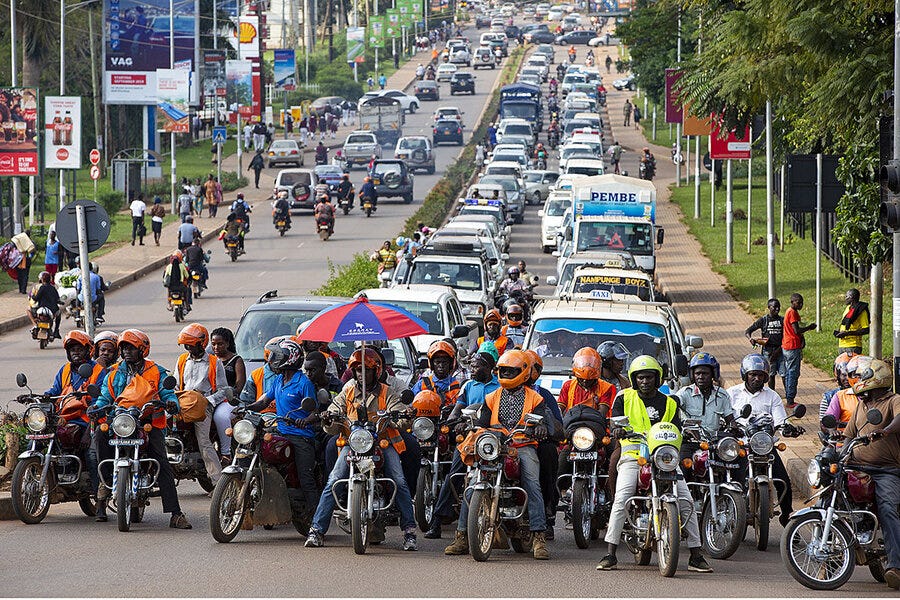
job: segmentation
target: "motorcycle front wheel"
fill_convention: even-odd
[[[664,577],[673,577],[677,569],[680,543],[680,527],[678,506],[677,501],[660,504],[659,529],[657,533],[657,549],[660,574]]]
[[[118,467],[116,494],[115,498],[116,502],[117,524],[119,532],[129,532],[132,516],[131,503],[132,495],[131,491],[132,477],[130,468],[126,466]]]
[[[576,546],[581,549],[588,549],[591,536],[591,527],[592,521],[590,496],[591,492],[588,482],[582,479],[577,479],[572,486],[572,520],[573,530]]]
[[[424,532],[429,529],[433,516],[434,507],[436,500],[433,496],[432,491],[431,472],[430,468],[422,467],[419,471],[415,492],[414,503],[414,511],[417,524],[420,529]]]
[[[808,513],[790,520],[781,537],[781,556],[788,571],[795,580],[810,589],[825,591],[838,589],[848,581],[852,575],[855,567],[855,558],[852,547],[855,542],[854,536],[844,523],[837,519],[833,521],[828,541],[822,539],[824,522],[818,513]]]
[[[93,517],[96,515],[96,503],[94,499],[90,496],[86,496],[78,499],[79,506],[82,511],[86,516]]]
[[[353,544],[354,552],[359,555],[365,554],[368,543],[369,514],[368,497],[366,486],[364,481],[355,481],[351,483],[350,494],[350,504],[351,536]]]
[[[244,517],[244,504],[240,495],[242,483],[240,474],[232,473],[223,474],[215,488],[211,500],[209,517],[210,531],[214,539],[220,543],[227,543],[234,539],[242,525]]]
[[[475,489],[472,494],[469,504],[469,509],[467,521],[467,530],[470,552],[474,559],[479,562],[487,561],[491,553],[495,527],[491,516],[492,496],[490,490]]]
[[[754,523],[757,539],[756,547],[760,551],[764,551],[768,548],[769,529],[771,514],[771,502],[770,489],[769,485],[762,485],[757,488],[758,499],[756,515]]]
[[[41,460],[37,457],[32,457],[18,462],[13,472],[11,493],[13,508],[16,515],[24,524],[36,524],[41,522],[48,512],[50,505],[50,490],[49,479],[52,471],[48,473],[48,479],[42,487],[40,483],[42,469]]]
[[[704,504],[700,518],[700,531],[702,544],[712,558],[719,560],[727,559],[737,551],[743,539],[746,526],[746,502],[743,496],[731,490],[721,489],[716,499],[717,514],[712,513],[711,504],[708,498]]]

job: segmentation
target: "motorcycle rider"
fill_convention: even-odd
[[[344,201],[349,202],[349,208],[353,209],[354,191],[354,187],[350,180],[348,173],[344,173],[340,183],[338,184],[337,191],[338,204]]]
[[[832,391],[830,398],[827,391],[822,400],[829,399],[824,411],[820,410],[820,421],[827,413],[835,417],[838,423],[838,430],[842,432],[844,428],[840,424],[849,422],[858,403],[858,399],[853,389],[853,384],[859,380],[859,362],[864,357],[859,354],[845,360],[848,355],[842,352],[835,360],[835,373],[839,383],[839,388]]]
[[[675,394],[679,401],[682,420],[700,420],[701,427],[710,434],[717,432],[720,428],[720,419],[724,419],[726,424],[730,424],[734,419],[730,396],[718,383],[720,379],[720,364],[714,356],[705,352],[698,352],[690,359],[689,370],[692,384],[684,386]]]
[[[210,437],[215,409],[220,402],[225,401],[227,382],[223,364],[215,355],[207,353],[206,348],[209,342],[209,334],[207,329],[198,323],[192,323],[181,329],[176,342],[187,350],[178,357],[176,367],[179,394],[186,391],[194,391],[205,397],[207,402],[205,411],[206,417],[201,421],[194,422],[193,426],[199,450],[208,475],[213,485],[217,484],[221,474],[221,462]],[[220,440],[220,444],[230,444],[230,440]]]
[[[277,224],[278,220],[284,220],[288,230],[291,226],[291,216],[290,209],[289,194],[287,190],[279,191],[273,206],[273,224]]]
[[[527,413],[541,414],[548,418],[550,414],[540,394],[528,386],[532,371],[527,357],[522,350],[511,350],[501,356],[498,365],[498,378],[501,388],[487,395],[485,399],[486,417],[479,425],[483,427],[500,426],[507,431],[524,424]],[[536,448],[538,441],[547,437],[549,427],[544,423],[534,426],[534,439],[518,438],[511,444],[517,448],[521,471],[520,485],[526,490],[529,516],[529,527],[533,536],[533,558],[546,561],[550,556],[545,537],[546,521],[545,507],[540,484],[540,467]],[[446,555],[462,555],[469,553],[469,543],[467,533],[468,503],[462,502],[455,541],[444,550]]]
[[[556,78],[555,77],[551,77],[549,81],[549,90],[551,95],[556,93],[557,91],[558,86],[558,82]]]
[[[116,362],[118,352],[117,350],[118,336],[115,332],[109,331],[101,331],[95,335],[93,342],[94,344],[94,350],[93,357],[96,362],[105,368],[109,367]]]
[[[206,264],[210,260],[210,256],[203,251],[200,238],[195,238],[191,246],[183,250],[184,261],[186,265],[188,272],[198,271],[201,276],[200,285],[202,290],[207,289],[208,271]]]
[[[507,324],[504,329],[503,333],[515,348],[522,348],[527,330],[527,326],[524,323],[524,311],[520,305],[514,303],[509,305],[506,311],[506,318]]]
[[[108,288],[103,281],[98,272],[99,268],[96,263],[90,262],[89,267],[90,271],[89,276],[89,280],[90,296],[96,322],[101,323],[105,321],[104,317],[105,311],[105,298],[103,294],[104,288]],[[83,279],[79,276],[76,280],[75,288],[78,295],[78,300],[83,304],[85,300],[82,290]]]
[[[328,150],[321,139],[315,149],[315,159],[316,165],[323,165],[327,164],[328,160]]]
[[[456,349],[449,343],[443,340],[438,340],[431,344],[427,352],[428,363],[431,370],[431,375],[424,375],[412,386],[412,393],[417,394],[424,389],[436,392],[441,398],[443,406],[454,406],[460,390],[461,385],[459,380],[453,375],[456,368]]]
[[[498,355],[498,360],[508,349],[512,349],[508,338],[503,334],[501,326],[502,320],[500,313],[497,309],[492,309],[485,314],[483,321],[484,327],[484,335],[479,337],[472,347],[471,352],[481,351],[482,345],[486,342],[492,343],[496,350]]]
[[[377,211],[377,192],[375,186],[372,182],[371,177],[366,176],[358,194],[361,207],[367,198],[371,203],[373,212]]]
[[[654,423],[668,421],[681,428],[678,398],[661,393],[658,388],[662,383],[663,371],[657,360],[649,355],[640,355],[632,361],[628,373],[633,387],[621,391],[616,395],[611,412],[611,417],[627,416],[634,432],[646,434]],[[616,551],[620,542],[626,516],[628,499],[636,493],[639,470],[638,458],[641,439],[621,439],[621,456],[618,462],[615,494],[605,538],[608,545],[608,552],[597,566],[597,570],[614,570],[617,565]],[[686,522],[687,542],[690,552],[688,571],[711,572],[711,568],[701,553],[701,543],[697,518],[690,491],[682,478],[676,482],[682,523]]]
[[[244,254],[244,238],[245,230],[239,221],[236,213],[232,212],[227,217],[226,223],[220,235],[220,238],[236,237],[238,241],[238,247],[239,253]],[[226,248],[226,254],[228,253]]]
[[[885,581],[891,589],[900,589],[900,517],[897,500],[900,495],[900,475],[897,471],[897,466],[900,462],[900,397],[892,392],[893,379],[890,367],[881,360],[869,357],[859,357],[859,379],[852,385],[859,402],[844,432],[845,439],[849,440],[861,435],[868,435],[871,443],[855,447],[853,454],[853,464],[862,466],[874,480],[877,511],[883,534],[886,554]],[[872,409],[878,409],[882,414],[883,420],[878,426],[867,423],[866,413]]]
[[[252,404],[261,398],[276,375],[269,365],[269,361],[273,358],[272,355],[264,351],[264,357],[265,361],[263,365],[251,371],[243,389],[240,393],[240,402],[243,404]],[[284,339],[290,339],[291,336],[277,336],[268,340],[264,346],[268,347]],[[259,409],[259,412],[275,412],[275,404],[273,399],[266,407]]]
[[[335,215],[334,208],[330,201],[329,194],[325,194],[320,196],[314,211],[314,216],[317,232],[320,220],[328,224],[329,230],[329,235],[333,235],[334,231]]]
[[[601,379],[616,387],[617,392],[632,386],[629,380],[622,372],[626,361],[631,356],[628,350],[622,343],[609,340],[602,343],[596,348],[602,360]]]
[[[517,266],[512,266],[507,271],[507,278],[503,280],[498,287],[496,295],[499,296],[505,295],[512,298],[514,292],[521,292],[525,301],[531,302],[533,298],[533,294],[531,286],[527,282],[520,278],[520,272]]]
[[[253,211],[249,204],[245,201],[243,193],[238,193],[236,199],[231,206],[231,212],[235,214],[237,218],[243,223],[243,231],[245,234],[249,232],[250,226],[250,213]]]
[[[39,283],[34,286],[29,299],[29,308],[26,312],[34,327],[37,327],[36,313],[38,309],[45,308],[50,311],[54,318],[53,322],[52,337],[58,339],[61,337],[59,330],[61,320],[60,299],[58,291],[49,272],[44,271],[39,274]]]
[[[840,391],[849,390],[852,395],[852,390],[851,383],[849,382],[847,366],[850,360],[857,355],[841,352],[835,359],[833,365],[833,373],[838,387],[827,391],[824,393],[819,405],[819,421],[823,418],[832,402]],[[842,419],[838,418],[840,413],[840,401],[836,403],[837,408],[835,413],[833,413],[839,422],[845,422],[849,419]],[[856,401],[854,397],[853,407],[855,408]],[[852,408],[848,413],[848,418],[852,412]]]
[[[773,390],[767,387],[770,368],[768,361],[762,354],[746,354],[741,363],[740,373],[743,383],[733,386],[727,390],[735,417],[739,415],[745,404],[751,404],[751,418],[760,414],[770,415],[776,428],[785,423],[787,416],[781,397]],[[777,487],[786,487],[782,492],[779,520],[782,526],[786,525],[793,510],[792,503],[792,489],[788,473],[778,452],[773,450],[772,476]],[[797,430],[789,423],[782,428],[782,434],[786,437],[793,437]]]
[[[421,81],[424,78],[425,70],[424,66],[420,62],[416,68],[415,74],[417,79]]]
[[[570,63],[574,63],[576,59],[576,50],[574,44],[573,46],[572,44],[568,50],[568,55]]]
[[[566,380],[563,384],[557,402],[560,410],[563,415],[577,405],[588,404],[608,418],[616,393],[616,387],[600,378],[603,362],[599,353],[591,347],[585,347],[578,350],[574,355],[572,361],[572,370],[574,378]]]
[[[656,161],[654,156],[650,151],[649,147],[643,147],[640,157],[640,163],[644,168],[644,177],[646,180],[650,180],[655,176]]]
[[[175,292],[180,293],[184,299],[184,306],[185,312],[191,311],[191,290],[189,284],[189,274],[184,264],[182,251],[177,250],[169,257],[169,263],[164,271],[164,286],[167,287],[170,293]]]
[[[150,339],[145,333],[137,329],[126,329],[119,337],[118,347],[122,361],[110,368],[101,386],[101,395],[95,405],[96,409],[126,401],[128,406],[140,406],[157,399],[166,403],[168,412],[177,413],[180,409],[176,396],[173,391],[162,387],[162,382],[168,374],[164,368],[147,359],[150,351]],[[171,513],[169,528],[191,529],[191,525],[180,507],[173,471],[168,461],[165,445],[166,411],[158,410],[153,415],[151,431],[147,433],[147,456],[156,460],[159,465],[158,482],[164,513]],[[112,448],[108,443],[108,434],[101,430],[95,433],[99,459],[103,460],[113,458]],[[108,473],[109,481],[113,476]]]
[[[409,412],[409,407],[402,402],[399,395],[379,380],[382,372],[382,363],[376,351],[370,347],[353,351],[348,365],[355,377],[348,382],[321,416],[326,433],[335,434],[346,429],[343,422],[334,418],[340,415],[354,419],[361,404],[365,407],[367,414],[374,417],[379,410]],[[387,427],[386,435],[390,443],[383,451],[382,457],[385,475],[393,480],[396,485],[396,500],[400,515],[400,526],[404,534],[403,550],[417,551],[416,526],[410,492],[404,477],[399,454],[406,450],[405,446],[397,428]],[[329,527],[335,506],[332,487],[337,480],[346,478],[349,473],[349,446],[343,446],[337,461],[329,476],[319,501],[305,545],[307,547],[321,547],[324,543],[324,537]],[[401,418],[397,424],[401,430],[409,426],[406,418]],[[363,393],[362,385],[365,386],[366,396],[361,403],[358,399]]]

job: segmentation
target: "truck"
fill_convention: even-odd
[[[520,83],[515,83],[501,87],[500,94],[499,115],[500,119],[513,118],[519,118],[524,119],[532,123],[536,131],[541,131],[543,127],[543,111],[541,101],[541,88],[535,85]]]
[[[606,250],[631,252],[638,266],[655,278],[656,256],[656,246],[661,245],[664,239],[664,230],[656,225],[656,190],[652,182],[614,174],[607,174],[573,180],[572,220],[563,233],[562,257],[577,252]]]
[[[382,147],[394,147],[403,135],[402,129],[405,119],[402,104],[395,98],[383,96],[378,96],[361,103],[358,110],[358,129],[373,132]]]

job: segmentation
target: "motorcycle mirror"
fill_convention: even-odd
[[[396,357],[394,350],[391,348],[381,348],[380,350],[386,366],[391,366],[395,363]]]
[[[630,419],[626,416],[618,416],[612,418],[612,422],[614,426],[623,428],[630,426]]]
[[[451,332],[451,338],[462,338],[467,337],[470,331],[469,327],[465,325],[460,324],[455,326]]]
[[[420,357],[418,363],[418,368],[421,370],[425,370],[429,368],[428,360],[427,357]]]
[[[403,404],[410,405],[414,399],[414,395],[412,391],[408,389],[401,391],[400,400]]]
[[[745,404],[742,409],[740,415],[743,419],[749,417],[752,412],[752,406],[749,404]]]
[[[368,415],[366,407],[363,405],[359,405],[357,409],[357,420],[361,422],[368,422]]]
[[[823,417],[821,421],[821,425],[827,429],[834,429],[837,425],[837,419],[832,415],[828,414]]]
[[[311,413],[315,411],[317,407],[317,401],[310,397],[305,397],[301,402],[300,409],[308,413]]]
[[[792,417],[801,418],[805,417],[806,411],[806,406],[802,404],[798,404],[798,405],[793,412]]]
[[[867,411],[866,415],[867,423],[873,425],[877,425],[881,424],[883,420],[883,416],[880,410],[874,408]]]
[[[543,422],[544,416],[533,413],[527,413],[525,416],[526,424],[539,424]]]
[[[233,398],[234,400],[234,389],[230,386],[226,386],[223,388],[223,392],[225,396],[226,401],[230,403]]]
[[[331,396],[329,392],[325,388],[320,388],[317,392],[317,400],[319,405],[325,405],[329,404],[331,400]]]
[[[25,374],[23,373],[18,373],[16,376],[16,382],[18,387],[23,388],[27,386],[27,378]]]
[[[169,375],[163,380],[162,384],[162,388],[168,390],[172,390],[176,388],[177,382],[173,376]]]
[[[79,365],[77,372],[81,378],[86,379],[90,378],[93,372],[92,366],[86,363]]]
[[[101,391],[99,386],[95,384],[90,384],[86,389],[88,395],[94,398],[98,397],[100,395]]]

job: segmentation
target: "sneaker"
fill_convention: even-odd
[[[308,535],[307,539],[304,546],[308,548],[316,548],[324,546],[324,538],[322,534],[315,530],[311,530]]]
[[[890,588],[895,589],[900,589],[900,569],[896,568],[892,568],[885,571],[885,581]]]
[[[608,554],[602,558],[596,567],[597,570],[615,570],[617,566],[617,559],[614,555]]]
[[[794,400],[790,400],[792,401],[787,401],[787,409],[793,411],[798,405],[798,403]]]
[[[701,554],[695,557],[691,557],[688,562],[688,570],[697,572],[706,573],[712,572],[713,570],[710,566],[706,560]]]
[[[180,512],[181,513],[173,514],[170,520],[170,528],[181,529],[186,529],[184,530],[193,529],[187,518],[185,514]]]
[[[431,526],[424,534],[424,538],[429,539],[441,539],[442,532],[441,528],[440,519],[436,517],[433,524]]]
[[[415,533],[404,533],[403,551],[417,551],[417,539]]]

